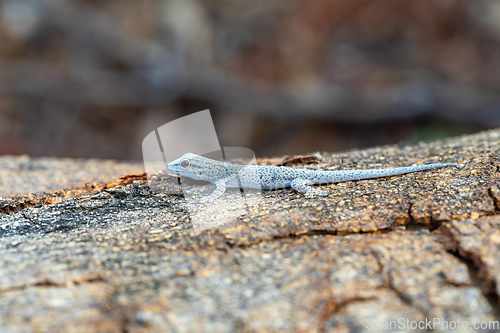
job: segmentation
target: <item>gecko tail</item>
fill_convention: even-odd
[[[380,169],[356,170],[350,170],[334,172],[331,175],[330,182],[338,182],[354,180],[361,180],[385,177],[399,175],[421,171],[429,170],[453,166],[457,167],[457,164],[453,163],[441,163],[437,164],[431,164],[415,166]]]
[[[377,169],[375,170],[379,171],[382,177],[387,176],[399,175],[409,173],[421,171],[437,169],[451,166],[455,166],[456,168],[456,163],[440,163],[438,164],[431,164],[414,166],[383,169]]]

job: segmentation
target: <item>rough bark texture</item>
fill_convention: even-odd
[[[331,195],[325,198],[307,199],[290,189],[264,192],[264,203],[240,217],[238,221],[200,232],[193,231],[191,219],[181,196],[157,193],[142,181],[128,184],[137,177],[128,177],[119,182],[43,194],[0,198],[0,331],[85,332],[232,331],[364,331],[369,319],[380,321],[405,319],[416,320],[438,317],[447,320],[465,320],[471,323],[500,319],[500,189],[500,129],[427,144],[390,146],[336,154],[315,154],[310,157],[260,160],[264,163],[338,169],[387,167],[436,162],[458,162],[458,167],[364,181],[356,181],[323,186]],[[99,163],[87,165],[90,174],[99,175]],[[138,166],[130,164],[130,173],[137,172]]]

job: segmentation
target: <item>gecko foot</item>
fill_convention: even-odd
[[[199,204],[200,202],[202,204],[211,202],[215,199],[210,197],[211,196],[204,196],[206,197],[202,197],[199,201]]]
[[[316,195],[321,196],[327,196],[328,193],[325,191],[318,190],[310,186],[308,186],[309,182],[308,181],[303,179],[298,178],[293,180],[290,184],[292,188],[300,192],[305,192],[305,196],[308,198],[312,198]]]
[[[226,189],[226,184],[224,183],[228,180],[226,179],[220,179],[215,183],[216,187],[216,188],[210,195],[202,197],[199,201],[199,203],[209,203],[222,196]]]
[[[326,196],[328,195],[327,191],[322,191],[316,190],[313,192],[314,191],[309,191],[305,193],[305,197],[309,198],[313,198],[315,195],[322,196]]]

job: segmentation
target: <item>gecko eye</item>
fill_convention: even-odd
[[[183,168],[188,168],[190,165],[190,161],[186,159],[185,159],[180,162],[180,166]]]

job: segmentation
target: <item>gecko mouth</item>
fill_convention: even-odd
[[[179,173],[178,168],[174,165],[171,164],[173,163],[169,163],[167,166],[167,170],[172,173],[179,175]]]

